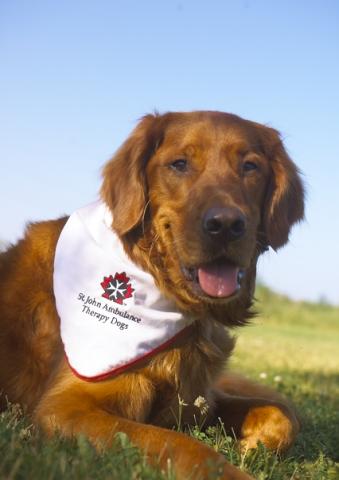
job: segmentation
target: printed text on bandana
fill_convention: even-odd
[[[117,307],[109,305],[105,302],[99,301],[94,297],[89,296],[84,294],[80,292],[77,298],[81,303],[82,313],[90,316],[94,319],[104,324],[109,324],[114,326],[122,330],[128,329],[129,327],[128,323],[123,322],[121,319],[128,320],[126,321],[137,323],[137,324],[141,322],[141,318],[130,314],[126,311],[121,310]]]

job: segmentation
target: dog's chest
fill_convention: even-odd
[[[205,354],[196,348],[188,352],[183,351],[177,352],[173,351],[160,361],[158,363],[158,370],[162,375],[155,376],[153,379],[154,391],[154,397],[149,415],[148,422],[161,426],[169,428],[175,427],[180,423],[192,423],[200,417],[202,404],[204,411],[212,406],[211,387],[219,373],[218,362],[209,361]]]
[[[212,405],[212,387],[223,368],[230,351],[230,347],[227,342],[228,337],[224,337],[222,344],[225,349],[215,342],[212,334],[207,338],[195,332],[188,340],[184,340],[173,348],[158,354],[141,369],[133,370],[115,378],[112,382],[110,388],[110,408],[115,412],[129,419],[171,428],[177,424],[180,417],[180,422],[192,423],[199,414],[199,406],[206,403]],[[222,337],[221,332],[217,336],[218,340]]]

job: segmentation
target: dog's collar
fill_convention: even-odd
[[[107,205],[97,202],[73,212],[62,231],[57,245],[54,264],[54,292],[60,323],[61,336],[68,362],[74,373],[84,380],[100,380],[120,373],[164,349],[190,329],[193,319],[182,314],[171,301],[165,298],[155,284],[153,277],[142,270],[129,259],[118,236],[111,229],[112,217]]]

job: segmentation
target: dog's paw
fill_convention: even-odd
[[[285,451],[291,446],[300,428],[299,423],[294,413],[285,406],[268,405],[266,406],[259,406],[251,408],[242,424],[240,446],[242,450],[256,448],[259,442],[263,444],[269,449],[277,451]]]

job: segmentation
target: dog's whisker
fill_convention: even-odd
[[[141,221],[142,231],[143,235],[145,235],[145,218],[147,210],[148,207],[150,203],[150,198],[145,204],[142,215]]]

